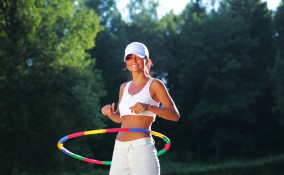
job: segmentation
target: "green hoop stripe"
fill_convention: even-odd
[[[164,135],[160,133],[154,131],[150,131],[145,129],[137,128],[110,128],[106,129],[92,130],[89,131],[79,132],[68,135],[62,138],[58,141],[57,146],[63,153],[73,158],[89,163],[94,164],[107,165],[111,165],[111,161],[104,161],[88,158],[78,155],[72,152],[71,152],[65,148],[64,149],[63,143],[67,141],[68,140],[79,137],[90,135],[100,134],[118,132],[138,132],[147,133],[163,139],[166,143],[163,149],[162,149],[157,152],[157,156],[161,156],[163,154],[168,151],[171,145],[170,139]]]

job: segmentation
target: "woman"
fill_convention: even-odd
[[[115,112],[115,103],[106,105],[101,109],[102,113],[116,123],[121,123],[121,128],[139,128],[151,130],[151,126],[155,119],[156,115],[167,120],[178,121],[180,116],[178,111],[165,86],[162,81],[151,77],[150,68],[152,65],[147,47],[143,44],[139,42],[132,42],[126,47],[124,59],[127,69],[132,73],[132,81],[123,83],[120,87],[118,107]],[[154,145],[154,141],[150,134],[137,132],[119,132],[116,139],[110,171],[110,175],[160,175],[160,166],[159,161],[156,155],[157,151]],[[159,107],[160,102],[164,107]]]

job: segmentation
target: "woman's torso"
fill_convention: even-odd
[[[129,115],[125,116],[123,116],[121,120],[122,120],[121,128],[139,128],[144,129],[151,130],[151,126],[154,120],[152,117],[146,116],[141,116],[137,117]],[[117,140],[122,141],[126,141],[135,140],[140,138],[149,137],[150,135],[146,133],[134,132],[119,132],[117,136]]]
[[[134,115],[131,113],[124,112],[122,117],[121,115],[121,119],[122,122],[121,127],[124,128],[139,128],[144,129],[151,130],[151,126],[152,124],[155,120],[155,116],[152,115],[147,112],[148,113],[141,113],[144,114],[148,114],[146,115],[136,114]],[[117,140],[122,141],[128,141],[150,136],[150,135],[146,133],[134,132],[119,132],[117,136]],[[152,80],[153,79],[149,79],[145,84],[143,88],[138,93],[134,95],[143,95],[144,92],[144,98],[146,93],[146,96],[148,96],[146,100],[147,102],[151,101],[152,105],[158,106],[160,104],[159,103],[155,101],[157,100],[152,98],[152,96],[150,92],[150,87]],[[121,101],[122,103],[124,99],[123,95],[124,96],[131,99],[129,92],[129,87],[131,82],[128,82],[123,90],[123,93]],[[143,103],[143,97],[140,102]],[[124,103],[124,107],[126,107]],[[121,111],[121,107],[120,105],[120,109]]]

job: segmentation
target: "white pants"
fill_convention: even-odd
[[[150,137],[146,137],[148,138],[143,138],[131,141],[123,142],[117,140],[116,139],[113,153],[112,162],[109,175],[160,175],[160,166],[159,161],[157,157],[157,151],[154,145],[154,140]]]

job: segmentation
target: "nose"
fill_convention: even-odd
[[[135,57],[131,57],[130,61],[136,63],[137,62],[137,58]]]

